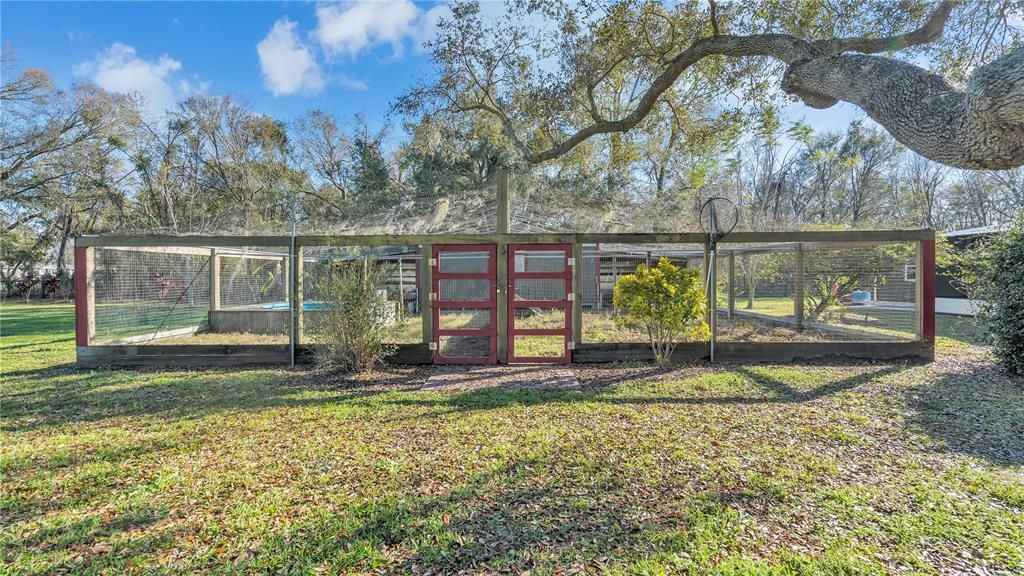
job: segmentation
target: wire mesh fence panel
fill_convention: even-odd
[[[222,252],[218,255],[220,283],[220,306],[225,309],[241,307],[271,309],[287,309],[288,263],[288,253],[286,249],[281,252],[275,251],[241,251]]]
[[[800,334],[795,321],[795,282],[796,266],[795,247],[787,244],[772,246],[735,246],[720,244],[716,270],[718,293],[716,304],[717,337],[719,341],[748,342],[792,341],[814,339]],[[731,275],[736,284],[729,288],[728,281]],[[730,309],[730,289],[733,305]]]
[[[675,266],[704,271],[703,246],[698,244],[644,245],[607,245],[585,244],[582,248],[583,285],[579,288],[582,295],[582,343],[646,343],[650,340],[645,330],[627,326],[622,316],[624,312],[616,307],[614,301],[614,288],[622,277],[634,273],[639,266],[656,266],[660,258],[666,258]]]
[[[161,343],[167,339],[195,333],[207,329],[210,299],[209,250],[194,249],[105,247],[94,251],[95,321],[95,344],[134,344]]]
[[[831,339],[840,341],[903,340],[915,340],[917,331],[916,288],[916,247],[913,242],[846,245],[809,245],[804,251],[804,289],[803,324],[806,330],[829,333]]]
[[[317,320],[345,303],[339,301],[339,296],[330,292],[330,274],[337,274],[346,267],[373,269],[382,275],[380,289],[384,303],[380,308],[378,315],[388,327],[386,341],[393,343],[418,343],[423,342],[419,290],[420,249],[414,246],[305,246],[303,250],[303,304],[302,317],[303,329],[300,336],[300,344],[314,343],[326,336],[318,328]]]

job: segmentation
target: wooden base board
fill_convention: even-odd
[[[77,365],[84,368],[105,367],[220,367],[258,365],[287,365],[290,360],[288,345],[114,345],[78,347]],[[716,360],[726,362],[788,362],[818,358],[836,357],[860,359],[887,360],[902,358],[916,358],[930,360],[934,359],[934,345],[920,342],[721,342],[716,348]],[[578,344],[572,355],[573,363],[596,363],[626,361],[653,361],[653,355],[648,345],[632,343],[607,343],[603,344]],[[432,354],[426,344],[401,344],[388,361],[395,364],[423,365],[432,363]],[[694,362],[709,361],[709,351],[707,343],[682,343],[676,348],[672,360],[678,362]],[[313,363],[313,348],[303,345],[297,350],[296,362],[302,364]]]

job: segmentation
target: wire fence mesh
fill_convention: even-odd
[[[721,245],[716,268],[718,335],[720,341],[750,342],[755,341],[861,341],[912,340],[917,337],[916,277],[914,273],[917,246],[909,241],[884,243],[808,244],[767,244],[747,246]]]
[[[209,251],[185,249],[149,248],[112,248],[96,248],[94,264],[95,304],[95,339],[97,343],[137,342],[142,343],[184,333],[196,332],[206,327],[210,301]]]
[[[582,327],[581,342],[586,343],[610,343],[619,342],[642,343],[648,341],[648,335],[641,330],[624,326],[620,317],[623,312],[616,307],[614,301],[614,287],[623,276],[634,273],[639,266],[655,266],[661,258],[665,258],[677,266],[700,270],[704,269],[703,245],[697,244],[660,244],[656,245],[584,244],[582,250],[583,283],[580,291],[582,295]]]
[[[912,341],[920,339],[916,241],[894,242],[719,243],[714,278],[717,294],[714,308],[719,342],[819,342]],[[290,260],[288,247],[103,247],[94,249],[95,344],[287,344],[291,327]],[[394,328],[390,341],[410,344],[424,342],[420,274],[423,255],[417,246],[304,246],[302,254],[302,299],[300,344],[316,343],[315,319],[333,304],[322,280],[333,263],[361,263],[385,271],[382,290],[387,304],[380,312]],[[704,244],[584,244],[577,281],[582,312],[581,343],[646,343],[645,331],[624,326],[614,302],[614,288],[621,278],[664,257],[677,266],[699,270],[705,283],[708,270]],[[521,328],[560,328],[572,321],[557,307],[543,302],[566,300],[563,280],[530,277],[517,279],[508,296],[514,301],[537,302],[531,309],[515,309],[509,319]],[[438,280],[438,302],[463,302],[463,308],[441,306],[436,329],[496,328],[494,320],[471,303],[490,296],[492,280],[447,278]],[[561,273],[567,264],[564,252],[546,250],[541,246],[521,246],[510,259],[513,273]],[[442,252],[436,268],[446,273],[480,273],[494,265],[487,252],[460,251]]]
[[[302,314],[303,330],[300,336],[300,344],[315,343],[318,337],[316,327],[317,317],[325,312],[330,306],[338,304],[334,295],[328,292],[326,275],[330,273],[332,265],[345,263],[372,267],[384,273],[383,289],[386,303],[385,309],[380,311],[388,324],[394,326],[388,338],[392,343],[422,343],[422,320],[419,296],[419,275],[421,252],[417,246],[314,246],[303,248],[303,309]]]

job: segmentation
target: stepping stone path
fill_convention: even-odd
[[[425,383],[419,389],[423,391],[458,391],[494,388],[552,390],[579,390],[581,387],[573,371],[564,367],[542,366],[435,366]]]

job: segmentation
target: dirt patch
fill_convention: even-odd
[[[372,371],[358,374],[336,374],[315,369],[307,370],[297,373],[291,383],[300,387],[319,390],[332,389],[348,389],[357,388],[368,391],[406,391],[418,389],[424,384],[431,373],[431,366],[409,366],[383,365]]]
[[[546,366],[436,366],[420,390],[427,391],[460,391],[493,388],[504,388],[526,390],[579,390],[580,385],[573,371],[569,368]]]

